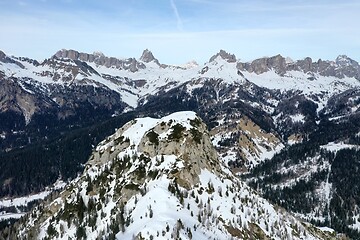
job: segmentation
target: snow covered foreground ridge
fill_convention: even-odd
[[[272,205],[262,198],[231,173],[229,169],[218,160],[218,156],[211,143],[205,124],[192,112],[179,112],[160,119],[146,118],[138,118],[126,124],[115,133],[99,144],[89,161],[82,175],[71,183],[57,197],[36,208],[15,226],[15,238],[30,239],[181,239],[336,239],[335,233],[324,232],[307,223],[301,222],[283,210]]]

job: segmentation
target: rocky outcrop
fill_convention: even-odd
[[[289,65],[289,70],[301,70],[306,73],[308,72],[312,72],[313,70],[313,62],[311,58],[309,57],[304,58],[306,59],[296,61],[296,63]]]
[[[0,62],[6,63],[10,63],[15,64],[21,68],[24,69],[25,67],[19,62],[7,56],[4,52],[0,50]]]
[[[355,61],[349,58],[344,55],[340,55],[335,61],[324,60],[320,59],[316,62],[312,62],[312,59],[308,57],[303,60],[299,60],[292,64],[287,66],[287,70],[295,70],[302,71],[306,73],[313,73],[318,74],[322,76],[331,76],[339,78],[349,77],[353,77],[360,80],[360,68],[359,64]]]
[[[41,66],[48,66],[51,70],[46,68],[42,71],[37,73],[36,74],[42,77],[46,77],[51,78],[55,82],[60,82],[68,84],[72,84],[76,80],[77,84],[82,84],[92,82],[86,78],[91,78],[92,75],[99,76],[101,75],[89,65],[87,63],[80,60],[73,60],[69,58],[59,60],[58,58],[54,57],[49,59],[44,60],[41,64]],[[97,82],[95,85],[99,85]],[[81,80],[80,82],[79,77]]]
[[[216,54],[210,58],[209,62],[212,62],[219,57],[220,57],[225,60],[229,63],[233,63],[236,62],[236,56],[233,54],[227,53],[226,51],[222,50],[220,50],[219,53]]]
[[[2,60],[5,59],[6,55],[3,51],[0,50],[0,61],[4,61]]]
[[[336,58],[335,63],[338,65],[344,67],[351,66],[356,68],[359,67],[359,63],[356,61],[352,59],[345,55],[340,55]]]
[[[268,58],[263,58],[257,59],[253,61],[250,63],[243,63],[239,62],[237,66],[238,69],[242,71],[254,72],[257,74],[261,74],[268,71],[272,69],[274,69],[276,73],[280,75],[284,75],[286,72],[286,59],[280,55],[278,55]]]
[[[360,66],[358,62],[352,59],[345,55],[341,55],[336,58],[335,62],[342,70],[345,76],[353,77],[359,80],[360,80]]]
[[[152,62],[153,61],[158,65],[160,65],[159,61],[156,59],[151,51],[147,49],[146,48],[143,52],[141,58],[140,56],[140,60],[146,63]]]
[[[92,54],[84,53],[73,50],[68,50],[64,49],[59,51],[54,55],[54,56],[58,58],[68,58],[74,60],[78,60],[87,62],[92,63],[92,62],[98,65],[103,66],[110,68],[115,68],[119,69],[128,70],[132,72],[136,72],[140,69],[144,69],[145,67],[144,63],[139,62],[134,58],[123,59],[119,59],[114,57],[108,57],[101,53],[97,52],[96,52]]]
[[[40,65],[40,64],[37,60],[28,58],[26,57],[13,57],[13,58],[23,62],[26,62],[31,64],[35,66],[36,67]]]

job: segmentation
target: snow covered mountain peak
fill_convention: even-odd
[[[339,55],[336,59],[335,61],[338,65],[346,67],[346,66],[350,66],[359,67],[359,66],[358,62],[357,62],[349,57],[345,55]]]
[[[188,111],[174,113],[160,119],[148,118],[138,118],[126,124],[113,135],[112,138],[106,140],[99,145],[96,150],[101,154],[114,147],[113,152],[119,152],[116,148],[116,143],[121,139],[127,143],[127,148],[121,149],[117,156],[119,158],[134,155],[134,149],[137,155],[142,154],[153,161],[161,161],[161,158],[165,158],[169,161],[154,168],[158,171],[166,173],[175,172],[183,186],[189,188],[194,185],[194,181],[198,182],[198,175],[202,169],[206,169],[217,172],[221,171],[216,152],[213,148],[211,143],[209,134],[206,129],[206,126],[194,112]],[[101,162],[103,158],[95,156],[94,163]],[[153,162],[144,168],[153,169]],[[112,159],[111,157],[106,159]]]
[[[219,57],[225,60],[229,63],[233,63],[237,61],[236,56],[233,54],[228,53],[224,50],[221,49],[218,53],[214,55],[210,58],[209,62],[211,62],[218,58]]]
[[[161,119],[139,118],[129,122],[101,143],[91,157],[82,175],[67,186],[63,192],[41,207],[37,207],[24,218],[12,234],[14,238],[37,239],[49,238],[54,239],[95,239],[99,238],[114,239],[207,239],[211,238],[224,239],[329,239],[329,233],[323,232],[307,223],[302,223],[294,217],[275,207],[259,196],[231,173],[229,169],[219,161],[216,151],[211,144],[209,134],[204,123],[194,112],[177,112]]]
[[[194,60],[192,60],[188,62],[183,65],[181,66],[186,69],[190,69],[199,67],[199,64]]]

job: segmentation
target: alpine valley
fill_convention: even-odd
[[[91,54],[70,50],[61,50],[42,62],[24,57],[9,56],[0,52],[0,239],[360,239],[360,64],[343,54],[333,61],[307,58],[295,61],[280,55],[243,62],[233,55],[221,50],[202,66],[193,61],[181,66],[162,64],[146,49],[140,58],[119,59],[96,52]]]

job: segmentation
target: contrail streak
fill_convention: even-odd
[[[179,31],[182,31],[183,29],[183,24],[180,16],[176,5],[174,1],[175,0],[170,0],[170,3],[175,15],[177,22],[177,27]]]

